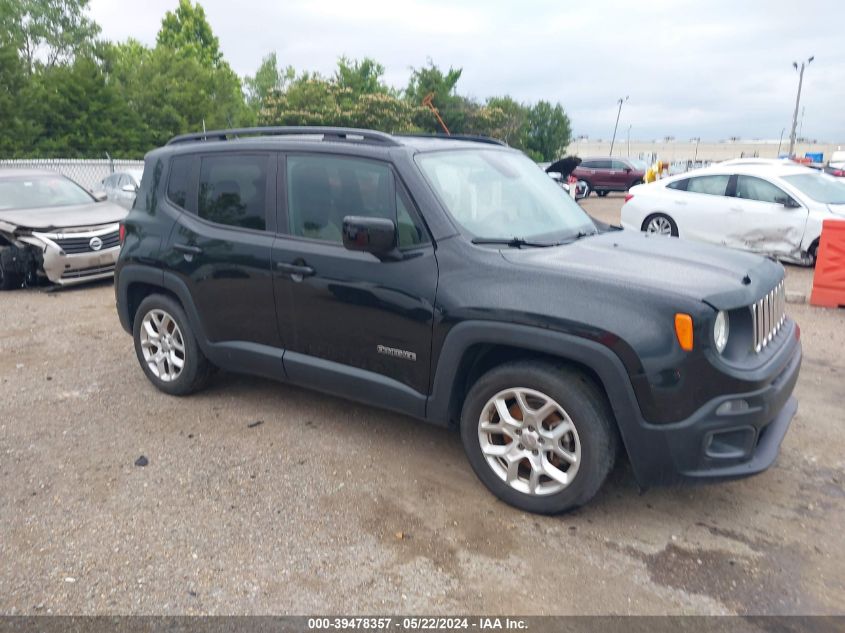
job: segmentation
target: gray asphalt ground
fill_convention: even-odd
[[[458,435],[393,414],[262,379],[220,373],[206,392],[187,398],[171,398],[153,389],[137,366],[130,339],[118,325],[110,283],[54,293],[31,289],[0,295],[0,608],[4,614],[310,614],[314,613],[635,614],[829,614],[845,612],[845,359],[845,312],[790,303],[789,310],[801,326],[805,357],[797,392],[801,406],[773,469],[738,483],[639,492],[625,463],[620,465],[592,504],[572,514],[551,518],[528,515],[498,502],[477,481],[463,455]],[[584,206],[600,218],[617,219],[622,197],[586,200]],[[808,294],[813,272],[789,266],[788,289]],[[148,466],[133,465],[142,454]]]

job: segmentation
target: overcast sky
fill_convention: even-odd
[[[808,138],[845,143],[845,4],[841,1],[739,0],[579,2],[528,0],[506,2],[493,0],[201,0],[227,61],[241,75],[252,74],[265,54],[275,50],[282,65],[332,74],[338,56],[375,58],[386,67],[386,81],[396,87],[405,87],[411,68],[425,65],[428,57],[441,67],[463,67],[458,92],[480,98],[508,93],[520,101],[558,100],[570,115],[574,134],[609,139],[613,131],[618,99],[628,95],[618,126],[623,139],[630,124],[632,139],[643,140],[673,136],[682,141],[698,135],[704,140],[721,140],[729,137],[778,139],[784,127],[789,136],[798,79],[791,62],[816,56],[805,73],[801,104],[804,111],[802,134]],[[152,46],[164,12],[177,6],[177,0],[91,0],[90,11],[106,38],[119,41],[131,36]]]

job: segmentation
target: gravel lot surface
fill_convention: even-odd
[[[0,294],[0,614],[493,613],[536,614],[772,614],[845,613],[845,312],[790,303],[789,310],[801,325],[805,357],[797,392],[801,405],[775,467],[760,476],[738,482],[691,488],[654,489],[641,494],[624,462],[592,504],[576,513],[548,519],[523,513],[496,501],[473,476],[456,434],[375,409],[260,379],[220,373],[206,392],[187,398],[171,398],[152,388],[137,365],[130,338],[118,325],[111,284],[56,292],[29,290]],[[584,203],[599,218],[618,220],[621,195]],[[812,282],[812,271],[788,267],[788,290],[807,294]]]

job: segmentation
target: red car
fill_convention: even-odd
[[[647,166],[643,160],[617,157],[591,157],[583,159],[581,163],[572,173],[578,180],[578,192],[584,192],[580,197],[588,197],[593,190],[601,197],[612,191],[624,192],[636,185],[643,183]]]

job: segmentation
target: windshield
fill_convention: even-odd
[[[423,173],[453,218],[467,231],[477,238],[504,239],[517,238],[529,240],[565,240],[597,231],[588,215],[535,163],[520,153],[497,150],[473,150],[464,150],[433,152],[418,155],[416,159]]]
[[[817,173],[799,174],[801,175],[782,176],[784,180],[815,201],[828,204],[845,204],[845,184],[841,180],[829,175]]]
[[[25,209],[86,204],[94,202],[94,198],[78,185],[70,180],[61,176],[35,176],[26,178],[0,179],[0,211],[12,209]]]

